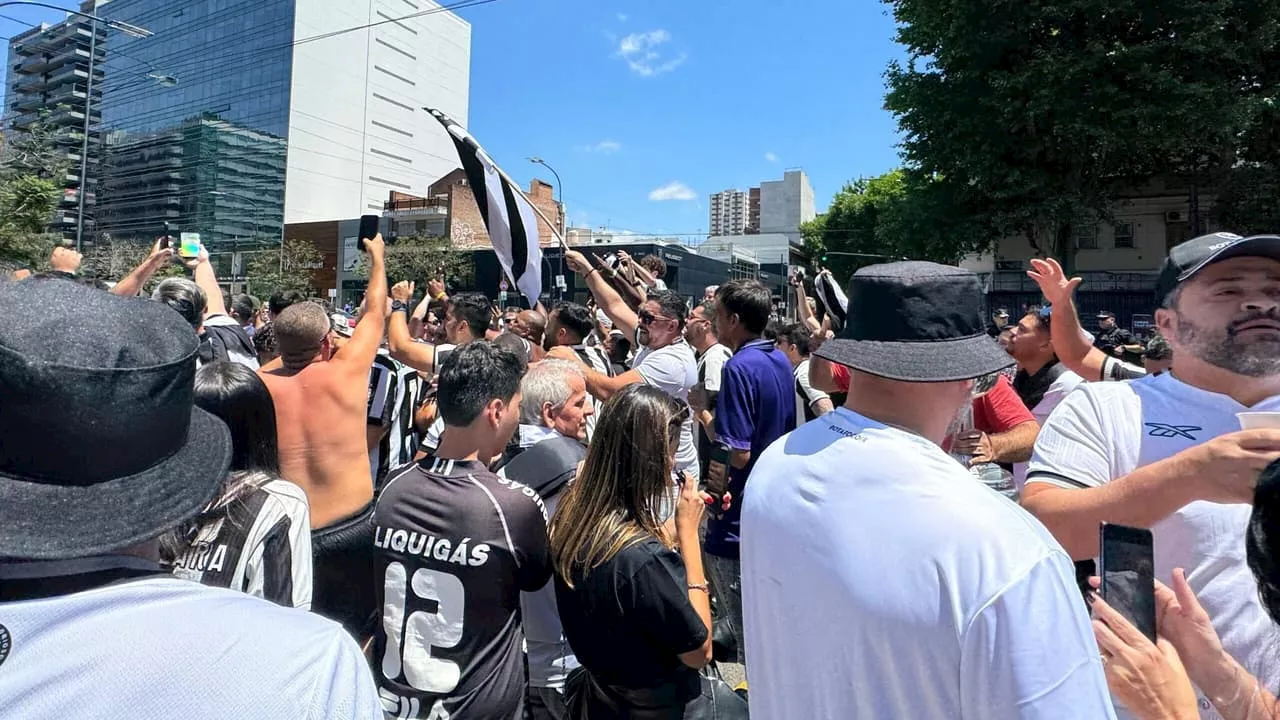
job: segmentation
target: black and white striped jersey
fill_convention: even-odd
[[[615,375],[612,364],[602,347],[584,344],[570,346],[582,362],[597,372],[610,377]],[[588,401],[595,404],[595,411],[586,418],[586,435],[588,442],[594,435],[594,430],[598,420],[600,402],[588,394]]]
[[[542,589],[552,574],[543,501],[533,490],[495,475],[479,462],[427,458],[392,475],[376,502],[373,517],[379,606],[384,610],[375,634],[373,663],[387,717],[412,719],[507,720],[519,717],[526,686],[520,614],[520,593]]]
[[[387,431],[370,454],[370,465],[375,488],[380,488],[391,472],[411,463],[418,450],[419,439],[414,430],[413,418],[426,386],[416,370],[391,358],[385,350],[379,350],[370,371],[367,421],[369,425],[386,427]]]
[[[264,481],[257,484],[252,480],[229,500],[221,500],[204,513],[205,519],[190,547],[174,561],[173,574],[211,586],[228,588],[266,599],[281,605],[310,609],[312,597],[312,560],[309,506],[304,491],[290,482],[277,478]]]

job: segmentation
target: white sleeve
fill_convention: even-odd
[[[1069,558],[1061,551],[1052,551],[1029,569],[1023,576],[996,596],[972,619],[962,635],[960,680],[961,707],[958,717],[977,720],[1070,720],[1081,718],[1112,720],[1116,717],[1100,661],[1099,652]]]
[[[654,386],[673,396],[678,395],[682,390],[687,391],[684,385],[687,374],[687,370],[679,355],[673,352],[664,352],[665,348],[650,354],[635,368],[647,384]]]
[[[705,380],[704,387],[707,392],[719,392],[721,389],[722,375],[723,367],[728,358],[725,353],[720,351],[718,347],[708,352],[704,366],[704,370],[703,375]]]
[[[1027,473],[1027,483],[1042,482],[1069,489],[1101,486],[1115,478],[1112,448],[1104,430],[1101,408],[1092,386],[1070,394],[1055,409],[1043,425],[1037,437]],[[1118,397],[1111,402],[1120,402]]]
[[[306,716],[310,720],[327,720],[331,718],[341,718],[353,720],[385,720],[385,715],[370,666],[354,639],[341,629],[336,627],[334,641],[315,668],[316,679],[311,696],[311,705]]]
[[[808,369],[809,365],[805,365],[804,372],[795,372],[794,375],[805,396],[806,403],[811,408],[816,403],[824,399],[830,399],[828,394],[812,387],[809,377]]]

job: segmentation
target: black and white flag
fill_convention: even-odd
[[[848,307],[848,300],[844,292],[834,280],[830,272],[821,272],[814,279],[815,294],[826,315],[832,318],[832,330],[838,330],[843,327],[847,317]]]
[[[508,183],[493,161],[473,137],[455,121],[439,110],[424,108],[443,125],[455,144],[464,173],[471,188],[495,252],[506,274],[529,301],[531,306],[537,303],[542,289],[542,261],[538,235],[538,218],[531,204],[520,190]]]

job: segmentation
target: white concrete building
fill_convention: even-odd
[[[813,190],[804,170],[787,170],[782,180],[760,183],[760,234],[783,233],[789,238],[792,245],[801,246],[803,242],[799,230],[801,224],[815,218],[816,214]]]
[[[298,39],[371,23],[382,23],[369,29],[294,46],[289,122],[289,148],[284,215],[286,223],[339,219],[380,212],[391,190],[422,196],[431,183],[458,167],[457,153],[443,128],[421,108],[428,106],[442,110],[464,125],[468,125],[471,27],[466,21],[429,0],[296,0],[294,34]],[[421,17],[398,19],[424,12]]]
[[[748,223],[749,206],[748,193],[734,189],[730,189],[710,195],[710,210],[709,227],[711,236],[734,236],[744,234]]]

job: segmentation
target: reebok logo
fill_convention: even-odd
[[[1179,437],[1192,440],[1199,439],[1191,433],[1203,430],[1203,428],[1198,426],[1182,425],[1173,425],[1162,423],[1149,422],[1144,424],[1150,429],[1148,433],[1149,437],[1166,438],[1172,438]]]

